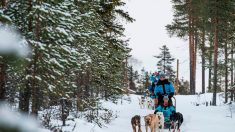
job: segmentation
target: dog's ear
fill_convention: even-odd
[[[144,120],[148,119],[147,118],[147,116],[144,116]]]

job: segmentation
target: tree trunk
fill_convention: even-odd
[[[129,86],[128,81],[128,57],[126,57],[124,65],[125,76],[124,74],[125,82],[124,80],[125,84],[125,91],[128,96],[129,93],[128,87],[129,88],[128,84]]]
[[[31,94],[31,85],[30,87],[31,83],[31,79],[27,79],[25,83],[25,88],[21,88],[20,91],[19,105],[19,109],[23,112],[28,113],[29,111],[29,102]],[[29,70],[27,66],[26,71],[26,75],[30,75],[31,71],[30,68]],[[31,67],[30,65],[29,67]]]
[[[20,94],[19,109],[24,112],[28,113],[29,111],[29,102],[32,90],[32,80],[33,79],[29,78],[25,81],[25,88],[23,88],[20,90]],[[32,75],[32,69],[31,71],[33,63],[31,60],[26,68],[26,75]],[[29,18],[28,28],[28,32],[32,32],[33,31],[32,26],[32,18]],[[29,6],[27,11],[28,11],[29,14],[32,10],[32,0],[28,0],[28,2]]]
[[[215,20],[214,39],[214,72],[213,87],[213,96],[212,105],[215,106],[216,106],[216,102],[217,86],[217,73],[218,57],[218,19],[216,16]]]
[[[190,94],[193,94],[193,90],[194,92],[193,87],[193,38],[192,23],[192,11],[191,4],[191,0],[189,0],[189,6],[188,13],[189,11],[188,15],[189,13],[189,19],[188,17],[189,21],[188,23],[189,29],[189,59],[190,75]]]
[[[66,116],[65,111],[65,107],[64,103],[65,105],[64,100],[62,100],[61,109],[61,113],[62,117],[61,115],[62,119],[61,117],[62,121],[62,126],[65,126],[66,124],[66,118],[65,114]]]
[[[105,101],[108,101],[108,92],[105,88],[104,93]]]
[[[38,115],[39,101],[38,92],[39,94],[39,88],[38,90],[35,77],[37,74],[38,69],[37,65],[38,66],[39,54],[38,48],[39,47],[35,46],[35,53],[33,61],[33,69],[32,80],[33,78],[32,83],[32,114],[36,116]],[[36,41],[40,41],[40,31],[41,27],[39,18],[39,14],[37,14],[36,23],[35,31]]]
[[[202,61],[202,93],[205,93],[205,55],[206,57],[205,52],[205,31],[203,28],[202,39],[202,53],[201,57]]]
[[[34,64],[33,69],[32,80],[31,84],[32,94],[32,114],[36,116],[37,116],[38,112],[38,96],[39,90],[36,85],[36,79],[35,79],[37,68],[37,64],[38,56],[37,49],[35,49],[35,53]]]
[[[77,111],[83,111],[84,109],[82,100],[83,96],[83,89],[80,85],[79,87],[80,84],[77,84],[78,89],[77,92]]]
[[[211,86],[212,82],[212,70],[211,66],[212,62],[211,59],[213,58],[210,58],[209,64],[210,66],[209,71],[208,84],[208,91],[211,92],[212,92],[212,84]]]
[[[211,92],[212,92],[212,72],[213,68],[212,65],[213,59],[212,61],[213,58],[212,57],[213,51],[212,53],[213,43],[213,39],[212,34],[210,34],[210,38],[209,43],[210,41],[209,55],[209,75],[208,80],[209,78],[208,83],[208,91]]]
[[[189,14],[188,17],[189,23],[188,21],[189,33],[189,49],[190,65],[189,63],[190,67],[190,94],[195,94],[196,88],[195,86],[196,82],[196,44],[195,44],[197,40],[196,39],[195,37],[198,37],[195,35],[196,33],[194,30],[195,19],[193,15],[193,11],[192,0],[189,0],[187,1],[189,5],[188,14]]]
[[[164,55],[163,53],[164,63],[164,67],[163,65],[164,70],[163,70],[166,75],[166,47],[165,45],[163,51]]]
[[[194,89],[193,94],[197,93],[196,92],[196,70],[197,56],[197,50],[198,40],[198,36],[197,31],[195,31],[194,36],[195,36],[194,39],[194,45],[193,60],[193,91]]]
[[[234,72],[233,70],[234,66],[233,62],[234,60],[233,56],[234,52],[234,48],[233,50],[234,46],[234,45],[232,42],[231,53],[231,89],[233,89],[234,81],[233,79],[234,77],[233,71]],[[231,101],[233,101],[233,97],[231,95]]]
[[[6,88],[6,79],[7,73],[6,75],[7,66],[6,62],[3,56],[2,59],[0,55],[0,101],[1,101],[5,100]],[[6,0],[2,0],[0,7],[1,6],[3,8],[7,7],[6,6]]]
[[[225,45],[225,64],[224,62],[225,70],[225,103],[229,102],[228,101],[228,91],[227,93],[228,87],[228,66],[227,68],[228,62],[228,54],[227,45],[228,45],[226,40]]]
[[[6,85],[5,87],[6,83],[6,79],[7,73],[6,75],[7,66],[6,62],[4,58],[2,58],[0,62],[0,101],[1,101],[5,100],[6,94],[5,96],[6,92]]]
[[[4,8],[5,8],[7,3],[6,0],[2,0],[2,5],[0,5]]]
[[[84,96],[85,88],[85,78],[84,80],[85,76],[83,72],[79,72],[77,76],[77,111],[84,111],[84,106],[85,108],[83,101],[85,94]]]
[[[190,94],[193,94],[193,69],[192,65],[193,67],[192,56],[192,52],[191,39],[191,35],[189,35],[189,50],[190,54],[189,52],[190,56],[189,54],[190,60],[189,64],[190,63],[189,65],[190,67]]]

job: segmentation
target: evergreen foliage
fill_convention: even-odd
[[[101,127],[103,123],[99,124],[103,118],[99,118],[99,112],[105,111],[109,113],[111,112],[102,107],[102,105],[98,105],[100,100],[104,99],[114,101],[122,95],[125,87],[124,76],[125,71],[124,62],[129,55],[130,49],[127,41],[123,39],[125,29],[120,18],[128,22],[132,22],[135,20],[130,17],[128,13],[120,8],[126,4],[121,0],[69,0],[53,0],[49,1],[41,0],[7,0],[7,3],[5,0],[0,2],[0,27],[7,24],[14,27],[23,37],[32,50],[26,58],[17,59],[17,65],[10,63],[10,59],[0,55],[0,68],[1,70],[0,79],[1,84],[0,89],[0,98],[15,103],[19,99],[19,109],[24,112],[38,115],[38,112],[48,109],[48,106],[56,106],[61,105],[59,100],[64,99],[69,100],[73,100],[73,106],[70,110],[87,113],[87,118],[94,117],[94,121]],[[89,111],[93,113],[96,111],[94,115],[90,115]]]
[[[159,59],[157,65],[160,69],[158,70],[160,70],[166,74],[171,81],[174,81],[175,79],[175,71],[173,69],[172,63],[173,63],[175,59],[172,57],[168,48],[166,45],[163,45],[160,49],[161,53],[159,55],[155,56],[154,57],[158,59]]]
[[[234,83],[234,60],[233,56],[234,54],[233,50],[234,44],[234,18],[235,6],[234,8],[235,1],[233,0],[223,1],[225,0],[172,0],[173,7],[174,11],[174,18],[172,24],[167,25],[166,28],[170,36],[176,35],[175,36],[189,40],[190,66],[190,93],[195,95],[195,83],[197,55],[198,50],[202,59],[202,93],[206,92],[205,87],[205,72],[208,68],[209,72],[209,82],[208,91],[213,92],[213,99],[212,104],[216,106],[216,93],[222,90],[225,92],[225,102],[229,101],[228,100],[228,89],[235,90],[231,87]]]

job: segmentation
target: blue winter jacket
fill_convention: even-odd
[[[156,76],[155,75],[151,75],[150,78],[151,83],[152,83],[156,80]]]
[[[159,80],[157,84],[154,89],[154,93],[157,95],[161,94],[162,95],[168,94],[166,95],[168,95],[173,93],[174,95],[174,91],[175,91],[173,86],[171,82],[170,83],[167,79],[163,81]],[[164,84],[165,89],[164,91],[163,86]]]
[[[163,112],[165,122],[166,122],[170,121],[170,117],[173,112],[175,112],[175,107],[173,106],[167,106],[159,105],[156,109],[157,112]]]
[[[148,88],[148,90],[151,92],[149,93],[154,93],[154,89],[151,84]],[[156,97],[155,93],[154,95],[150,94],[150,98],[155,99]]]
[[[158,81],[160,78],[159,74],[158,76],[155,76],[156,80]]]
[[[154,93],[154,89],[151,84],[148,88],[148,90],[152,93]]]

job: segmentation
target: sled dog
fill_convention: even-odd
[[[160,121],[159,122],[159,128],[160,132],[164,132],[164,117],[163,112],[157,112],[156,114],[158,117]]]
[[[137,128],[138,128],[138,132],[142,132],[141,129],[141,117],[139,115],[135,115],[133,118],[132,116],[131,123],[133,130],[133,132],[137,132]]]
[[[142,97],[137,99],[139,99],[139,105],[141,109],[145,108],[145,99],[146,98]]]
[[[183,120],[183,115],[179,112],[175,113],[173,113],[170,117],[170,121],[174,122],[176,126],[175,125],[176,130],[180,131],[178,130],[180,130],[180,126],[182,125],[184,118]]]
[[[154,110],[155,106],[153,100],[152,99],[148,99],[147,102],[147,108],[150,109]]]
[[[151,132],[155,132],[159,130],[159,124],[160,120],[159,120],[158,116],[157,116],[154,114],[150,114],[144,117],[145,124],[146,132],[148,132],[148,127],[149,127]]]

